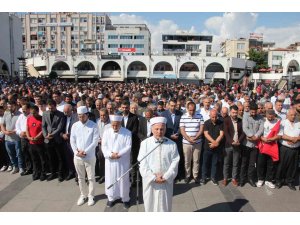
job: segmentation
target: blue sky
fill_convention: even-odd
[[[204,21],[210,17],[217,16],[222,16],[223,13],[217,12],[218,13],[211,12],[213,13],[207,12],[197,12],[193,13],[181,12],[175,13],[177,12],[166,13],[156,12],[150,13],[130,12],[132,13],[127,12],[126,14],[132,14],[143,17],[149,22],[156,23],[160,20],[165,19],[172,20],[182,27],[182,29],[188,29],[188,27],[193,26],[197,27],[197,30],[204,30]],[[257,22],[257,26],[264,26],[276,28],[296,24],[300,22],[300,13],[277,13],[273,12],[271,13],[257,13],[258,15]],[[118,15],[122,13],[109,13],[112,15]],[[199,22],[195,22],[196,19]]]
[[[231,39],[243,37],[248,38],[250,33],[262,33],[263,35],[264,41],[271,41],[276,42],[276,47],[280,47],[284,48],[293,43],[300,40],[300,13],[277,13],[273,12],[269,13],[253,13],[247,12],[217,13],[201,12],[193,13],[181,12],[177,13],[175,12],[163,13],[159,12],[149,13],[132,12],[132,13],[127,12],[125,13],[109,13],[113,23],[146,23],[151,31],[152,41],[152,45],[155,50],[161,48],[161,34],[166,33],[184,32],[211,35],[213,35],[213,50],[218,51],[221,42],[227,39]]]

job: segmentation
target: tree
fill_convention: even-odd
[[[254,72],[258,72],[259,70],[263,68],[267,69],[268,68],[267,57],[267,52],[263,51],[260,51],[256,49],[250,49],[248,54],[249,60],[256,62],[256,66],[253,69]]]
[[[52,80],[57,79],[58,76],[56,72],[55,71],[51,71],[49,75],[49,78]]]

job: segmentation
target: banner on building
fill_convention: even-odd
[[[133,53],[136,52],[136,48],[118,48],[118,52],[129,52]]]
[[[263,41],[263,33],[250,33],[250,35],[249,39],[260,41]]]

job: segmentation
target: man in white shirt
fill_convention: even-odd
[[[273,183],[273,181],[275,177],[274,164],[271,157],[272,156],[259,152],[257,160],[257,172],[258,178],[257,187],[261,187],[265,182],[265,185],[272,189],[276,188],[275,187]],[[272,137],[268,138],[269,135],[272,130],[279,120],[276,117],[275,111],[273,110],[267,110],[266,115],[266,119],[264,123],[264,130],[263,135],[260,140],[264,143],[274,143],[274,141],[277,145],[277,141],[281,138],[282,134],[282,126],[280,129],[278,133]]]
[[[79,206],[85,203],[88,196],[88,205],[91,206],[95,204],[94,198],[95,180],[95,167],[96,161],[95,150],[98,144],[99,137],[99,133],[98,129],[97,124],[92,121],[88,119],[87,110],[86,106],[81,106],[77,108],[77,112],[79,121],[74,124],[71,129],[70,143],[74,154],[74,163],[77,174],[78,174],[79,186],[81,194],[77,202],[78,207]],[[87,190],[87,185],[85,181],[86,173],[88,178],[89,183],[88,188],[90,190]]]
[[[105,158],[105,192],[108,198],[107,207],[113,207],[115,201],[121,198],[125,209],[128,209],[130,206],[130,196],[129,198],[130,187],[129,172],[119,181],[109,189],[107,188],[114,182],[127,171],[130,167],[130,155],[132,143],[132,136],[130,131],[123,127],[121,127],[121,124],[123,117],[118,115],[110,115],[111,127],[105,129],[103,136],[102,143],[102,148],[103,154]]]
[[[279,119],[283,121],[284,120],[286,119],[286,113],[283,112],[283,101],[281,100],[276,100],[275,102],[274,109],[276,114]]]
[[[29,146],[29,142],[27,138],[26,131],[27,118],[30,113],[30,104],[28,103],[24,105],[23,105],[21,109],[22,109],[22,113],[18,118],[16,122],[16,134],[20,137],[21,143],[21,151],[24,158],[24,169],[25,171],[20,173],[21,176],[26,175],[32,174],[33,166],[32,160],[30,155]]]
[[[64,105],[67,104],[63,101],[61,97],[61,93],[58,91],[57,91],[53,93],[52,97],[55,102],[56,102],[56,107],[58,111],[63,112],[64,109]]]
[[[289,109],[287,115],[287,119],[282,122],[283,129],[283,133],[281,141],[280,152],[280,158],[279,163],[277,168],[276,179],[276,188],[281,188],[285,180],[288,187],[292,190],[296,190],[294,182],[295,182],[297,170],[298,153],[300,145],[300,122],[296,118],[296,109]]]
[[[140,170],[143,180],[143,195],[145,210],[147,212],[167,212],[172,211],[173,183],[177,174],[180,157],[178,153],[176,143],[169,139],[164,137],[166,130],[167,119],[163,117],[155,117],[150,120],[153,136],[148,138],[141,143],[138,159],[140,162]],[[148,153],[156,147],[158,147],[142,161],[141,161]]]
[[[203,106],[200,110],[199,112],[202,116],[204,120],[204,122],[210,119],[209,114],[210,116],[210,112],[212,108],[210,107],[211,103],[209,99],[210,98],[206,98],[204,99],[203,100]]]

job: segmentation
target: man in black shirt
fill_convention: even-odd
[[[224,134],[223,122],[218,119],[218,114],[216,110],[211,110],[210,113],[210,119],[204,122],[204,137],[205,135],[204,150],[203,160],[202,171],[202,178],[200,182],[204,185],[206,183],[209,161],[211,161],[211,181],[212,181],[214,185],[218,185],[217,178],[216,179],[217,173],[217,168],[218,158],[223,148],[223,144],[224,144],[222,141]]]

